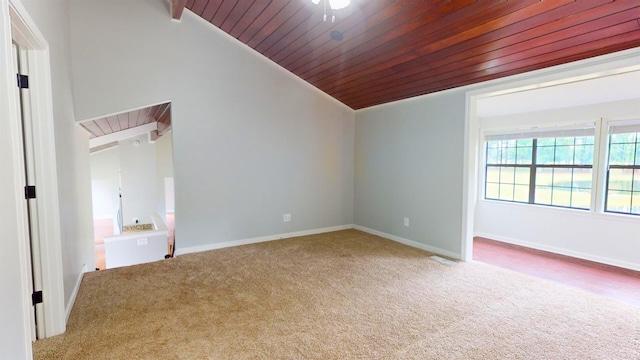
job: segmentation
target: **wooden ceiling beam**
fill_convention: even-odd
[[[171,0],[172,19],[176,20],[180,20],[185,7],[187,3],[187,0]]]

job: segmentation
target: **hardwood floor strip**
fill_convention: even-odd
[[[474,242],[473,259],[479,261],[558,283],[640,307],[640,272],[585,260],[496,241],[479,237],[475,237]]]

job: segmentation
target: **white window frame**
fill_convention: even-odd
[[[609,169],[609,141],[612,127],[640,126],[640,119],[635,118],[631,119],[611,119],[603,118],[601,122],[600,138],[600,142],[604,147],[603,151],[599,154],[601,164],[605,164],[599,170],[600,193],[596,200],[597,212],[611,216],[620,216],[638,219],[639,214],[630,214],[611,212],[606,211],[605,207],[606,199],[606,195],[608,191],[607,177],[607,173]]]
[[[558,123],[555,127],[548,124],[540,127],[500,128],[481,128],[480,133],[478,157],[478,178],[477,187],[478,201],[495,202],[518,206],[536,206],[561,211],[570,211],[594,214],[623,219],[623,218],[638,220],[640,215],[609,212],[605,211],[605,201],[607,190],[607,174],[609,166],[609,138],[611,126],[640,126],[640,119],[618,119],[598,118],[600,119],[574,123]],[[487,153],[486,142],[502,135],[507,136],[513,134],[533,135],[543,133],[556,132],[561,133],[562,131],[582,128],[594,127],[594,152],[592,176],[591,202],[589,210],[567,207],[499,200],[486,198],[485,190],[486,182],[486,159]]]

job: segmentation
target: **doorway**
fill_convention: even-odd
[[[173,201],[173,146],[171,126],[171,103],[168,102],[81,122],[79,126],[90,134],[90,156],[96,265],[97,270],[163,259],[172,256],[173,252],[175,222]],[[163,248],[160,244],[159,235],[152,231],[166,231]],[[134,233],[141,236],[139,244],[135,243]]]
[[[632,110],[640,95],[637,91],[640,63],[639,50],[630,50],[544,71],[540,75],[468,93],[465,163],[465,188],[467,192],[464,212],[466,216],[462,248],[467,261],[474,260],[488,263],[636,305],[637,301],[633,296],[640,287],[636,263],[624,257],[625,238],[629,244],[637,232],[637,223],[632,220],[612,219],[614,215],[604,214],[604,197],[606,181],[608,117],[625,122],[637,117]],[[577,178],[573,172],[570,182],[572,186],[584,187],[588,183],[591,193],[580,207],[574,204],[575,195],[578,191],[561,183],[561,177],[547,184],[541,172],[535,179],[530,173],[534,185],[563,186],[558,192],[559,196],[542,205],[544,198],[533,192],[528,201],[525,195],[519,200],[525,204],[514,204],[509,197],[501,198],[487,189],[490,162],[488,157],[491,140],[512,141],[513,134],[521,135],[516,140],[516,148],[528,138],[541,138],[546,142],[554,141],[554,146],[559,146],[557,138],[568,139],[578,131],[586,132],[585,122],[590,124],[594,156],[592,161],[579,163],[593,165],[593,174],[584,179]],[[570,189],[572,203],[562,202]],[[571,149],[588,147],[578,144],[576,139]],[[627,81],[632,90],[625,92]],[[607,235],[612,233],[619,234],[613,239]],[[532,166],[539,163],[534,155]],[[531,184],[528,179],[518,183]],[[589,252],[589,246],[599,250]],[[618,247],[618,254],[610,250]],[[584,102],[596,98],[600,101]],[[622,76],[628,79],[617,82]],[[564,210],[553,206],[565,206]],[[584,133],[581,138],[589,139]]]
[[[478,115],[478,103],[483,99],[513,94],[523,93],[533,90],[580,82],[591,79],[603,78],[622,73],[640,70],[640,50],[633,49],[557,66],[537,71],[533,74],[527,73],[493,81],[486,86],[466,93],[465,146],[464,155],[463,196],[462,259],[470,262],[473,258],[473,238],[476,228],[475,219],[484,180],[481,176],[481,170],[484,163],[482,159],[484,152],[480,121]]]
[[[18,102],[17,106],[19,119],[21,123],[22,141],[22,151],[25,185],[26,218],[27,222],[28,245],[30,265],[28,269],[28,276],[31,280],[29,289],[32,296],[33,311],[31,312],[32,334],[32,341],[45,338],[45,325],[44,306],[42,296],[43,292],[38,219],[38,205],[36,179],[33,128],[30,114],[31,107],[29,94],[27,53],[20,49],[19,45],[13,42],[12,47],[14,71],[17,75]]]
[[[2,333],[4,347],[2,353],[30,355],[30,344],[34,339],[53,336],[64,332],[66,325],[61,248],[55,141],[54,142],[52,95],[48,45],[20,2],[1,1],[0,15],[3,19],[0,29],[0,82],[3,88],[0,100],[0,167],[4,170],[0,173],[3,221],[1,232],[3,241],[1,268],[2,272],[1,292],[4,307],[11,312],[11,321],[5,324],[8,331]],[[28,73],[29,90],[19,94],[16,73],[19,65],[21,72]],[[36,312],[32,304],[40,296],[34,293],[34,276],[40,275],[35,287],[43,289],[36,330]],[[35,191],[24,186],[38,184],[35,192],[38,203],[27,199]],[[22,109],[28,121],[24,123],[29,135],[23,137]],[[30,242],[30,233],[41,240],[32,246]],[[31,143],[26,152],[23,143],[27,141]],[[27,213],[32,215],[30,222]]]

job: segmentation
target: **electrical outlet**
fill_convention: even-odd
[[[134,224],[138,224],[139,222],[139,218],[133,218],[133,222]]]
[[[409,218],[405,217],[404,220],[404,225],[405,227],[409,227]]]
[[[144,245],[148,245],[148,238],[138,238],[137,241],[137,245],[139,246]]]
[[[284,214],[283,217],[283,222],[291,222],[292,219],[291,214]]]

